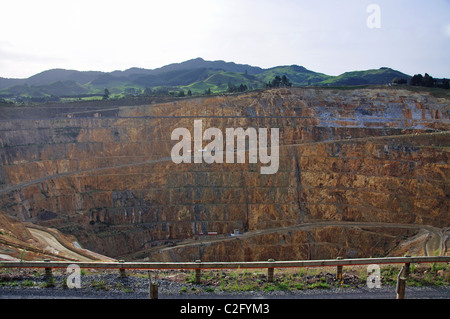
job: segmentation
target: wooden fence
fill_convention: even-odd
[[[122,261],[112,262],[78,262],[56,261],[45,260],[43,261],[0,261],[0,268],[44,268],[48,277],[51,278],[51,269],[66,269],[70,266],[76,265],[81,268],[88,269],[115,269],[119,270],[121,276],[125,276],[125,270],[166,270],[170,269],[187,270],[195,270],[195,283],[201,284],[201,270],[212,269],[262,269],[264,268],[268,270],[268,282],[272,282],[275,268],[293,268],[316,267],[337,267],[337,279],[341,280],[344,266],[370,265],[393,264],[404,264],[397,278],[397,299],[403,299],[405,290],[406,278],[412,263],[450,263],[450,256],[420,256],[418,257],[398,257],[376,258],[366,258],[344,259],[339,257],[335,259],[321,260],[281,261],[277,261],[270,259],[265,262],[261,261],[253,262],[203,262],[199,260],[192,262],[126,262]],[[157,286],[150,282],[150,294],[152,298],[157,298]]]

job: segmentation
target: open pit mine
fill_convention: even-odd
[[[436,98],[429,93],[388,87],[367,89],[283,88],[249,92],[237,95],[179,98],[169,101],[130,106],[96,103],[76,103],[0,107],[0,255],[17,258],[26,249],[28,258],[42,258],[43,253],[58,258],[58,251],[38,238],[38,231],[51,233],[74,252],[126,260],[165,261],[240,261],[297,260],[417,255],[447,255],[450,222],[449,205],[450,98]],[[170,137],[175,128],[187,128],[193,135],[195,120],[202,120],[203,129],[216,128],[222,132],[229,128],[279,129],[278,170],[273,174],[262,174],[260,169],[268,164],[248,160],[242,163],[173,162],[171,151],[178,142]]]

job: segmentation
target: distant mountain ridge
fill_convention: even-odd
[[[154,75],[158,75],[164,73],[174,71],[179,71],[195,69],[206,69],[221,70],[230,72],[243,73],[247,71],[250,74],[259,74],[265,71],[261,68],[243,64],[237,64],[233,62],[217,61],[207,61],[201,58],[193,59],[179,63],[175,63],[164,66],[163,67],[151,70],[137,68],[133,68],[123,71],[115,71],[111,72],[111,75],[116,76],[128,76],[132,74]]]
[[[332,76],[312,71],[297,65],[281,66],[265,69],[255,66],[222,61],[207,61],[201,58],[195,58],[184,62],[171,64],[155,69],[133,68],[121,71],[104,72],[98,71],[83,71],[60,69],[53,69],[42,72],[25,79],[14,79],[0,78],[0,97],[21,97],[71,96],[101,94],[106,87],[112,94],[120,95],[131,90],[142,91],[146,89],[166,88],[172,90],[190,90],[194,92],[202,92],[209,89],[213,92],[226,91],[229,85],[238,85],[242,84],[251,89],[262,88],[275,77],[286,75],[293,86],[307,86],[376,85],[389,83],[395,78],[402,78],[409,81],[411,76],[386,67],[373,70],[347,72],[338,76]]]

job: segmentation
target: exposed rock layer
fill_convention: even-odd
[[[444,229],[450,226],[448,176],[449,123],[449,100],[402,90],[374,89],[352,90],[298,89],[294,88],[219,97],[183,99],[174,102],[94,111],[62,113],[51,118],[3,120],[0,124],[1,149],[0,204],[4,212],[20,220],[54,228],[75,236],[84,247],[113,257],[127,255],[155,260],[243,260],[333,258],[337,256],[366,257],[391,253],[407,238],[417,235],[421,229]],[[171,133],[175,128],[184,127],[192,131],[194,119],[203,119],[203,128],[216,127],[220,129],[243,127],[280,128],[280,165],[277,175],[260,175],[260,164],[175,164],[171,161],[170,152],[176,141],[171,141]],[[354,226],[332,225],[285,231],[285,227],[318,221],[362,223]],[[212,231],[219,236],[206,239],[203,245],[164,248],[167,243],[180,243],[187,239],[205,239],[202,235]],[[253,235],[231,240],[225,237],[235,229]],[[364,223],[406,224],[411,227],[384,227],[363,224]],[[259,235],[258,230],[276,229]]]

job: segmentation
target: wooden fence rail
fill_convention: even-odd
[[[251,262],[204,262],[200,261],[190,262],[123,262],[119,261],[115,262],[78,262],[56,261],[0,261],[0,268],[66,268],[71,265],[75,264],[81,268],[92,269],[115,269],[146,270],[169,269],[181,269],[185,270],[194,269],[232,269],[271,268],[292,268],[313,267],[336,266],[348,266],[378,264],[400,264],[423,263],[446,263],[450,262],[450,256],[425,256],[421,257],[402,257],[370,258],[338,259],[318,260],[286,261],[275,261],[275,260]]]

